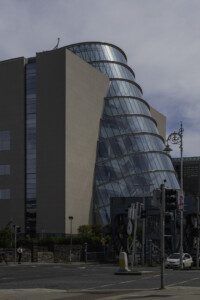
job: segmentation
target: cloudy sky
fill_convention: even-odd
[[[126,52],[128,59],[128,64],[135,70],[136,80],[142,87],[145,99],[155,108],[166,115],[168,133],[178,129],[181,121],[183,121],[184,131],[184,156],[200,156],[200,60],[200,0],[195,0],[0,0],[0,60],[21,56],[29,57],[40,51],[52,49],[60,36],[60,46],[83,41],[103,41],[116,44]],[[178,146],[174,146],[173,156],[179,155]]]

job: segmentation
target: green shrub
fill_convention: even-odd
[[[11,247],[12,241],[12,233],[9,227],[6,227],[0,230],[0,247],[3,248],[7,248]]]

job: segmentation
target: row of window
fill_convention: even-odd
[[[28,226],[28,217],[27,219],[28,210],[36,207],[36,63],[29,63],[26,67],[26,226]],[[33,223],[31,226],[35,226]]]
[[[36,113],[36,100],[34,98],[30,98],[28,102],[27,100],[26,107],[26,111],[28,114],[32,114]]]
[[[94,61],[105,60],[122,62],[122,63],[126,64],[126,59],[124,55],[123,55],[121,51],[111,45],[97,44],[93,43],[95,44],[89,43],[91,44],[83,44],[68,46],[67,48],[71,51],[73,52],[84,60],[88,62]]]
[[[9,150],[10,150],[10,131],[6,130],[2,130],[1,132],[0,130],[0,151]]]
[[[10,131],[0,131],[0,151],[6,150],[10,150]],[[10,165],[6,165],[8,164],[4,165],[0,165],[0,175],[10,175]],[[0,189],[0,199],[10,199],[10,189]]]
[[[166,172],[158,171],[156,172],[146,173],[138,175],[138,174],[131,175],[125,178],[122,178],[118,180],[96,187],[96,194],[95,196],[96,206],[100,207],[110,205],[110,197],[123,197],[144,196],[152,194],[154,189],[160,187],[164,180],[166,180],[166,187],[171,187],[175,189],[179,188],[176,178],[175,174],[172,172]]]
[[[148,106],[143,102],[137,99],[131,98],[119,98],[115,97],[117,98],[108,99],[105,101],[104,114],[105,115],[111,116],[127,114],[143,114],[149,116],[151,115]]]
[[[111,82],[107,96],[107,97],[120,96],[129,96],[142,98],[142,93],[140,89],[133,83],[127,81],[119,80],[115,79],[117,80],[112,80]]]
[[[0,189],[0,199],[2,200],[6,199],[4,200],[9,199],[10,199],[10,189]]]
[[[0,175],[10,175],[10,165],[0,165]]]
[[[128,135],[120,136],[108,139],[102,139],[99,141],[98,148],[98,161],[101,161],[109,158],[113,158],[123,156],[125,156],[129,154],[141,151],[143,152],[150,151],[163,151],[164,147],[164,143],[163,142],[159,136],[156,136],[147,134],[135,135],[132,134]]]
[[[122,65],[116,63],[108,62],[93,62],[92,65],[110,78],[121,78],[134,81],[135,79],[134,74],[126,67]]]
[[[118,116],[114,118],[105,119],[101,120],[100,137],[101,138],[107,138],[120,135],[127,134],[143,132],[148,132],[158,134],[158,130],[154,123],[152,119],[142,116],[137,116],[131,115],[133,116]]]
[[[164,153],[153,153],[149,152],[147,153],[139,153],[133,154],[116,159],[108,160],[98,164],[96,167],[96,177],[98,185],[107,182],[119,179],[120,178],[125,177],[131,174],[140,174],[144,172],[149,172],[159,170],[159,171],[164,170],[162,171],[168,170],[173,171],[173,166],[168,156]]]

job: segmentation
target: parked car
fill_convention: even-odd
[[[180,268],[180,253],[174,253],[167,257],[165,264],[165,267],[168,268]],[[183,253],[183,268],[191,268],[193,264],[193,260],[190,254],[186,253]]]

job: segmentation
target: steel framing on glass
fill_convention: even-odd
[[[36,62],[29,62],[26,66],[26,192],[25,211],[26,233],[31,235],[35,235],[36,225]]]
[[[178,189],[179,187],[171,160],[167,154],[163,152],[165,146],[162,137],[159,135],[156,122],[151,116],[149,106],[143,98],[142,88],[135,81],[135,75],[131,68],[127,65],[127,59],[125,53],[115,45],[97,42],[87,42],[68,46],[67,48],[110,78],[110,87],[105,102],[104,110],[101,121],[98,145],[98,153],[96,162],[94,204],[96,215],[101,223],[105,224],[110,221],[110,197],[117,197],[150,196],[153,190],[166,180],[166,187],[171,188]]]

